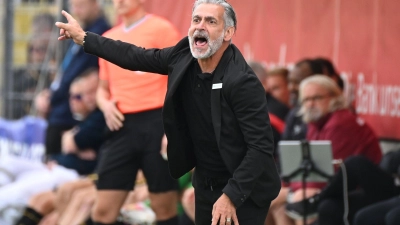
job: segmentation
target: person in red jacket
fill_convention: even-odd
[[[382,155],[377,136],[370,127],[360,118],[347,109],[344,98],[341,91],[335,82],[326,76],[322,75],[317,75],[305,79],[300,86],[300,100],[302,105],[299,113],[301,114],[304,122],[308,124],[307,140],[330,140],[332,143],[332,151],[334,159],[345,159],[352,155],[363,155],[370,159],[373,163],[379,163],[381,159]],[[355,139],[353,135],[358,136]]]
[[[301,106],[299,113],[302,117],[303,121],[307,124],[307,140],[330,140],[332,144],[332,149],[333,159],[346,161],[345,160],[352,156],[361,156],[373,164],[378,164],[382,157],[382,153],[377,136],[368,124],[358,117],[347,108],[342,92],[334,80],[324,75],[314,75],[303,80],[300,85],[299,99]],[[308,182],[306,193],[310,195],[318,193],[327,183],[314,183]],[[301,183],[291,183],[291,188],[294,193],[292,201],[300,200],[302,193],[299,189],[301,188]],[[287,214],[293,218],[301,221],[302,215],[297,214],[292,205],[287,207]]]
[[[341,91],[334,81],[326,76],[321,75],[319,76],[313,76],[308,78],[303,81],[300,87],[300,99],[302,106],[299,113],[302,115],[304,122],[308,124],[307,140],[330,140],[332,143],[332,151],[334,159],[345,159],[352,155],[363,155],[375,163],[379,163],[381,159],[382,155],[378,139],[371,127],[349,110],[347,108]],[[358,138],[353,138],[355,134]]]

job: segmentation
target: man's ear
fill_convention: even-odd
[[[229,27],[226,31],[225,30],[224,41],[230,41],[232,38],[235,32],[235,28],[234,27]]]

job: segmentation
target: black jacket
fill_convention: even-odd
[[[211,112],[214,130],[221,155],[228,170],[232,173],[232,177],[223,190],[237,207],[241,205],[250,196],[258,206],[268,206],[271,200],[276,197],[280,189],[280,181],[273,157],[273,139],[268,114],[264,90],[261,84],[237,48],[232,43],[224,53],[214,73],[213,84],[222,83],[222,88],[211,90]],[[126,43],[105,38],[89,32],[85,40],[84,48],[87,53],[94,54],[126,69],[144,71],[168,75],[168,88],[163,110],[163,119],[165,131],[168,139],[168,156],[170,172],[174,178],[178,178],[196,166],[196,159],[194,155],[193,144],[190,137],[177,90],[181,80],[193,59],[187,38],[182,39],[176,46],[163,49],[145,49]]]

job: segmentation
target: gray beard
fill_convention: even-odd
[[[197,50],[195,49],[194,44],[194,38],[189,35],[188,36],[190,48],[191,52],[193,57],[197,59],[205,59],[210,57],[216,53],[221,47],[223,42],[224,34],[224,32],[222,32],[221,36],[216,39],[217,40],[210,41],[208,36],[207,35],[207,40],[208,46],[207,51],[202,54]],[[197,33],[195,32],[193,35],[194,35]]]
[[[321,110],[315,109],[308,109],[303,113],[302,118],[305,123],[315,122],[322,118],[323,116],[323,114]]]

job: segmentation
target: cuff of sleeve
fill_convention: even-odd
[[[226,194],[230,199],[235,206],[235,208],[237,208],[242,204],[243,204],[245,200],[246,200],[248,196],[244,195],[245,194],[237,193],[229,184],[229,183],[223,188],[222,192]]]
[[[89,32],[86,31],[83,39],[82,46],[83,48],[85,45],[87,34]]]
[[[90,32],[86,31],[88,32],[85,32],[84,42],[82,46],[83,46],[83,50],[87,53],[91,53],[93,46],[92,46],[96,40],[97,36],[100,36],[94,33]]]

